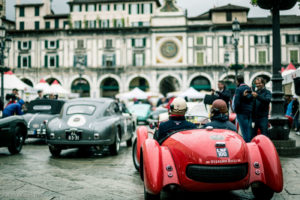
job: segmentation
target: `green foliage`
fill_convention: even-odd
[[[249,2],[253,5],[257,5],[257,0],[252,0]]]

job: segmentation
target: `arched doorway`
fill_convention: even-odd
[[[119,86],[117,81],[113,78],[109,78],[111,77],[104,79],[101,84],[100,87],[100,93],[102,97],[114,97],[118,92],[119,94]]]
[[[198,76],[194,78],[191,82],[190,87],[192,87],[197,90],[199,91],[203,90],[210,91],[211,89],[211,84],[210,82],[206,77],[202,76]]]
[[[60,81],[56,79],[51,77],[51,78],[46,79],[46,81],[50,86],[55,80],[61,85]]]
[[[79,78],[75,79],[72,83],[71,88],[71,92],[74,93],[78,93],[79,95],[79,97],[90,97],[90,85],[86,79],[82,78]]]
[[[33,84],[29,79],[25,78],[20,79],[26,84],[32,87],[33,87]]]
[[[135,88],[136,87],[137,87],[142,90],[144,91],[148,91],[149,87],[149,85],[148,81],[144,78],[140,77],[137,77],[132,80],[131,81],[129,85],[129,90],[131,90]]]
[[[162,93],[165,97],[167,93],[177,91],[181,88],[180,87],[179,83],[177,79],[171,76],[166,76],[168,77],[163,78],[160,83],[159,86],[160,93]]]

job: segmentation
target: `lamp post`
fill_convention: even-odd
[[[82,81],[82,76],[84,73],[85,68],[84,67],[81,62],[77,62],[76,68],[77,67],[79,71],[79,84],[80,94],[79,92],[80,96],[81,98],[82,96],[83,90],[82,85],[83,79]]]
[[[235,70],[235,81],[236,81],[238,73],[238,70],[241,69],[241,68],[238,63],[238,46],[240,34],[241,28],[240,30],[240,25],[239,21],[235,18],[235,19],[232,24],[232,30],[233,34],[232,36],[234,40],[235,57],[235,64],[230,68],[234,70]]]
[[[4,101],[4,72],[10,71],[9,70],[9,68],[4,66],[4,59],[6,58],[5,53],[6,52],[8,53],[11,47],[11,42],[12,40],[6,36],[6,30],[4,26],[0,26],[0,64],[1,82],[1,99],[3,103]]]

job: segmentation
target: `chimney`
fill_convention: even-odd
[[[21,0],[16,0],[16,5],[20,5],[21,4]]]
[[[43,5],[45,9],[46,14],[51,14],[51,6],[52,0],[43,0],[43,4],[45,5]]]

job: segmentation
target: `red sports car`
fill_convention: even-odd
[[[158,142],[148,136],[148,129],[144,126],[140,126],[137,131],[137,138],[134,143],[133,152],[133,161],[136,169],[140,171],[141,178],[144,182],[144,191],[145,199],[159,199],[161,190],[176,188],[186,191],[206,192],[209,191],[223,191],[245,189],[251,186],[254,196],[258,199],[271,199],[275,191],[278,193],[283,190],[283,180],[281,164],[276,150],[271,140],[263,135],[256,136],[250,143],[245,143],[242,137],[238,134],[229,130],[213,129],[210,127],[203,129],[184,130],[171,133],[168,137]]]

